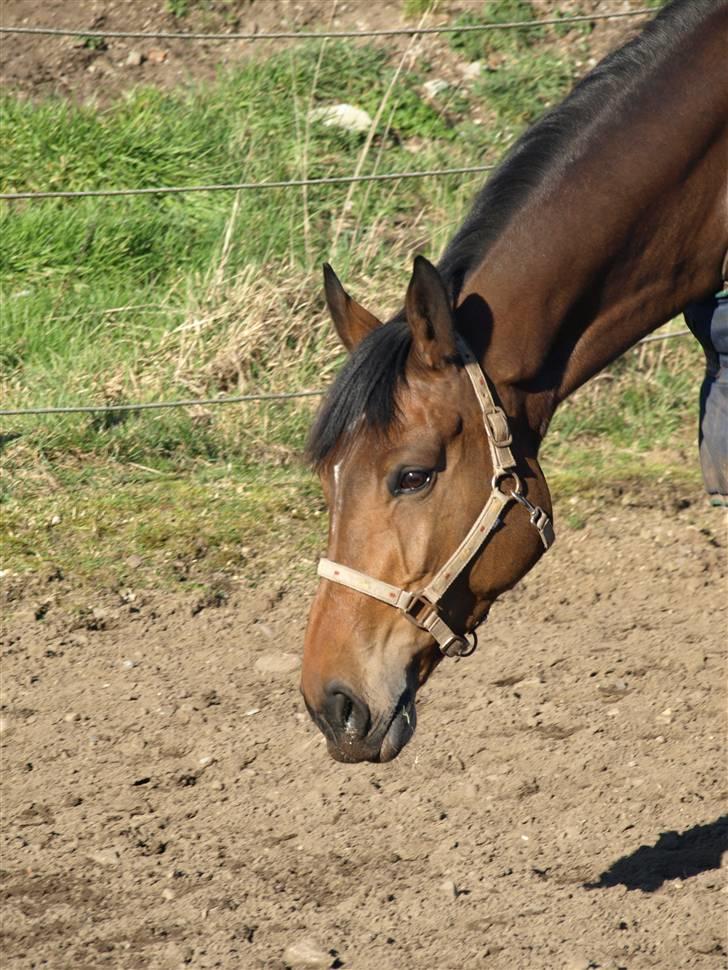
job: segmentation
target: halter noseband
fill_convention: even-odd
[[[531,524],[538,532],[546,550],[553,544],[555,537],[551,520],[544,510],[532,504],[523,493],[523,485],[515,471],[516,465],[511,449],[512,439],[506,415],[496,404],[482,369],[464,340],[458,337],[458,348],[482,412],[493,465],[491,493],[469,532],[449,559],[421,591],[408,591],[326,558],[320,558],[317,572],[320,577],[347,587],[395,607],[412,623],[432,636],[445,656],[467,656],[475,650],[477,639],[474,630],[462,636],[454,632],[440,614],[439,607],[447,592],[498,525],[504,510],[514,500],[529,510]],[[512,490],[505,492],[500,486],[506,479],[513,482]]]

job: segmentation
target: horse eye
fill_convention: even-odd
[[[417,491],[425,487],[431,480],[432,476],[432,472],[424,469],[408,469],[401,474],[397,488],[397,492],[412,492]]]

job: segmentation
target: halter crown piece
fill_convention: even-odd
[[[448,591],[499,524],[505,508],[512,502],[517,502],[528,510],[531,524],[538,532],[545,549],[549,549],[555,539],[552,522],[544,510],[532,504],[523,493],[523,484],[515,471],[516,465],[511,449],[512,439],[506,414],[496,403],[482,369],[465,341],[458,337],[458,348],[482,412],[493,465],[493,475],[490,495],[470,530],[453,554],[425,588],[418,591],[408,591],[326,558],[320,559],[317,572],[320,577],[357,591],[394,607],[416,626],[430,634],[437,642],[445,656],[466,656],[473,652],[478,642],[474,630],[462,636],[454,632],[441,616],[440,605]],[[514,484],[509,491],[503,491],[500,484],[509,479]]]

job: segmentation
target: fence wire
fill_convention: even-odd
[[[273,393],[256,393],[234,396],[203,399],[194,399],[121,404],[81,405],[19,409],[0,409],[0,417],[40,415],[71,414],[75,413],[90,414],[113,412],[126,412],[156,410],[186,407],[224,405],[257,401],[270,402],[278,402],[320,396],[326,393],[326,389],[311,389],[302,391]],[[636,347],[649,342],[685,336],[691,333],[687,328],[666,333],[650,335],[637,342]]]
[[[334,176],[317,178],[284,180],[265,182],[249,182],[202,185],[106,189],[44,191],[34,192],[0,193],[0,200],[9,201],[47,199],[72,199],[92,197],[102,197],[135,196],[197,192],[209,192],[291,188],[353,183],[358,182],[391,181],[402,179],[422,178],[487,172],[495,168],[494,164],[463,167],[347,176]]]
[[[655,13],[654,8],[641,8],[635,10],[598,14],[592,14],[503,22],[487,22],[480,24],[444,25],[427,27],[421,26],[365,30],[297,31],[272,31],[217,33],[123,31],[107,30],[87,30],[83,28],[26,27],[18,25],[0,27],[0,34],[36,34],[56,36],[71,36],[79,38],[215,41],[304,40],[318,40],[344,38],[390,37],[455,33],[469,33],[495,30],[526,29],[549,25],[557,25],[638,17]]]
[[[631,18],[654,14],[650,7],[635,10],[609,13],[546,18],[496,23],[408,27],[373,30],[294,31],[211,33],[198,33],[92,30],[80,28],[28,27],[18,25],[0,26],[0,34],[29,34],[85,38],[213,41],[314,40],[470,33],[494,30],[526,29],[544,26]],[[32,192],[0,192],[0,199],[6,201],[126,196],[290,188],[481,173],[491,170],[497,166],[490,164],[454,168],[362,175],[283,180],[259,183],[249,182],[204,185]],[[84,414],[131,412],[254,402],[279,402],[319,396],[325,393],[325,389],[312,389],[293,392],[271,393],[266,392],[214,398],[93,405],[56,406],[16,409],[0,409],[0,417],[21,417],[35,415]],[[653,341],[688,335],[690,331],[685,329],[663,334],[654,334],[641,339],[636,346]]]

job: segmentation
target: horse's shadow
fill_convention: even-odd
[[[629,890],[640,890],[646,893],[654,892],[666,881],[678,878],[686,879],[712,869],[720,869],[722,853],[728,849],[728,814],[711,823],[695,826],[681,833],[670,831],[661,834],[654,845],[643,845],[629,855],[620,858],[601,874],[598,881],[585,884],[586,889],[602,889],[624,884]]]

